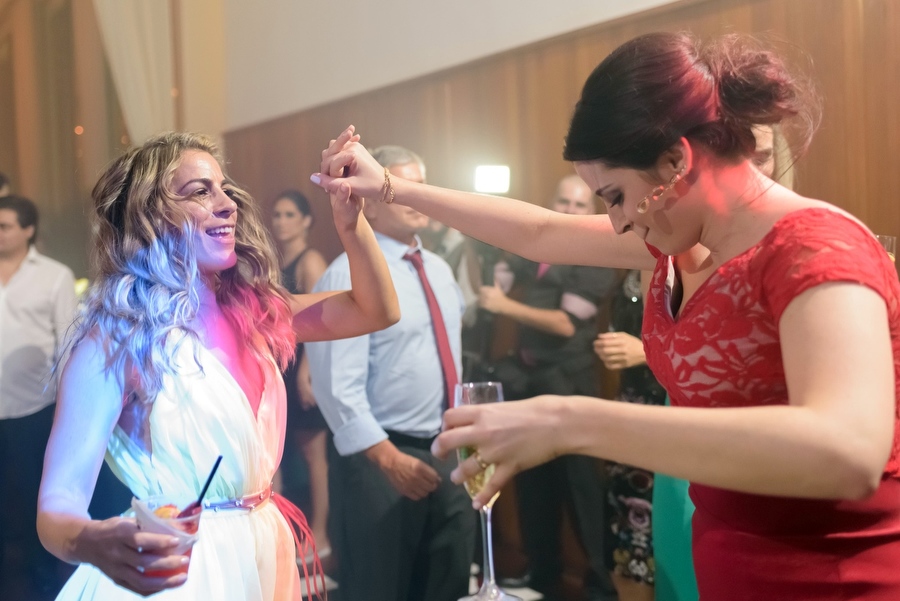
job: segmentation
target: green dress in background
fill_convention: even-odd
[[[655,596],[656,601],[698,601],[698,593],[692,558],[691,535],[691,523],[694,507],[688,495],[688,482],[661,474],[656,474],[654,480],[652,522],[653,542],[656,567]],[[670,404],[668,397],[665,404]]]

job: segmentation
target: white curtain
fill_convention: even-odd
[[[93,0],[103,43],[121,105],[130,138],[135,143],[140,143],[156,133],[175,129],[175,113],[172,92],[174,86],[173,71],[170,1],[166,0]]]

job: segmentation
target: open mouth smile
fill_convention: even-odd
[[[232,237],[234,233],[235,227],[233,226],[218,226],[220,227],[211,228],[206,230],[206,234],[213,238],[220,239]]]

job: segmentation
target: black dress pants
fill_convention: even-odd
[[[607,481],[602,461],[591,457],[568,454],[520,473],[515,479],[522,536],[531,574],[530,586],[544,594],[548,601],[558,598],[562,572],[561,549],[561,527],[564,508],[569,510],[575,531],[588,559],[588,571],[584,580],[584,587],[588,601],[616,601],[617,594],[605,563],[605,539],[609,536],[607,524]],[[558,365],[532,367],[518,366],[519,372],[524,375],[506,398],[514,400],[547,394],[596,396],[595,372],[592,364],[583,369],[572,371],[564,370]]]
[[[467,594],[470,568],[474,553],[477,516],[463,487],[453,484],[448,476],[457,463],[455,455],[441,462],[428,451],[428,440],[413,446],[394,441],[400,450],[425,462],[438,471],[442,479],[438,488],[423,500],[413,501],[399,494],[381,471],[361,453],[343,457],[329,443],[330,536],[338,565],[338,580],[342,601],[455,601]]]
[[[3,521],[0,525],[0,564],[4,544],[14,528],[20,542],[29,576],[38,584],[54,587],[59,560],[44,549],[38,538],[36,527],[37,501],[43,466],[44,455],[52,424],[55,407],[53,404],[33,414],[24,417],[0,420],[0,517]]]
[[[568,507],[576,534],[586,553],[589,571],[583,584],[589,601],[615,601],[617,595],[604,561],[604,540],[610,535],[607,531],[606,483],[600,471],[601,462],[595,458],[581,455],[565,455],[521,473],[516,477],[516,487],[524,547],[529,559],[531,577],[530,586],[544,594],[550,600],[557,598],[562,570],[561,551],[561,529],[563,509]]]

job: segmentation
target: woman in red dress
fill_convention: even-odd
[[[322,172],[312,177],[330,191],[338,184],[331,176],[346,175],[356,194],[408,205],[471,236],[536,261],[654,270],[642,331],[649,366],[671,396],[674,408],[602,401],[576,397],[540,397],[525,402],[451,409],[433,449],[441,456],[460,446],[476,446],[478,452],[458,467],[453,479],[461,482],[493,463],[496,473],[474,502],[484,504],[517,472],[565,453],[588,454],[690,480],[694,503],[694,555],[701,600],[900,600],[900,441],[897,434],[900,359],[900,289],[895,268],[870,231],[853,216],[823,201],[803,197],[769,179],[753,164],[753,124],[805,125],[800,140],[807,145],[817,122],[806,91],[775,55],[741,38],[729,37],[704,47],[685,34],[656,33],[635,38],[610,54],[587,79],[566,140],[565,156],[607,205],[608,215],[571,217],[525,203],[440,189],[387,177],[346,130],[323,154]]]

